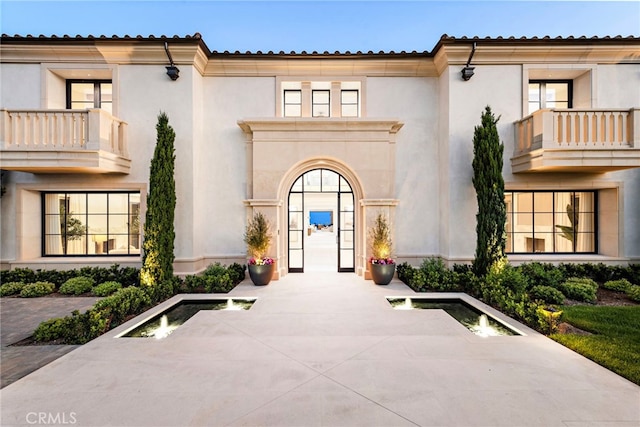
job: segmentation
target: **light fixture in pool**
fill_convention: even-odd
[[[122,337],[151,338],[160,339],[165,338],[198,312],[202,310],[210,310],[231,311],[248,310],[256,300],[255,298],[225,298],[223,299],[183,300],[178,302],[150,319],[142,324],[119,336]]]
[[[442,299],[424,298],[409,298],[405,297],[401,298],[387,297],[388,301],[395,310],[441,309],[443,310],[468,329],[475,334],[482,337],[519,335],[521,334],[506,325],[459,298],[446,298]]]

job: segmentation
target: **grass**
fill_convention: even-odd
[[[550,337],[558,342],[633,382],[640,385],[640,333],[638,329],[640,322],[640,306],[568,306],[563,308],[563,320],[579,328],[592,333],[594,335],[554,334]]]

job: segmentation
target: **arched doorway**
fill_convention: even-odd
[[[312,270],[331,270],[341,272],[355,272],[355,222],[354,193],[351,186],[345,177],[339,173],[329,169],[318,168],[309,170],[298,177],[289,190],[287,205],[288,272],[302,272]]]

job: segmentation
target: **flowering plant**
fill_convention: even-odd
[[[395,264],[395,261],[391,258],[377,258],[372,257],[368,260],[372,264],[386,265],[391,264]]]
[[[272,265],[274,262],[273,258],[267,257],[259,258],[251,257],[248,263],[250,265]]]

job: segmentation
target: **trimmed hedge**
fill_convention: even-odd
[[[604,283],[603,282],[602,288],[610,290],[620,292],[627,292],[628,289],[632,286],[634,286],[626,279],[621,279],[617,280],[611,280]]]
[[[92,289],[92,294],[99,297],[105,297],[110,295],[114,293],[118,290],[122,288],[122,286],[119,282],[113,281],[108,281],[98,285]]]
[[[10,282],[6,283],[3,283],[0,287],[0,296],[9,296],[19,294],[25,286],[25,282]]]
[[[69,279],[59,288],[58,292],[62,294],[69,295],[80,295],[89,292],[93,287],[95,283],[91,277],[80,276]]]
[[[28,298],[45,296],[55,292],[55,284],[48,282],[41,281],[36,283],[27,284],[21,291],[19,295],[24,298]]]
[[[565,301],[565,296],[562,292],[555,288],[550,286],[539,285],[535,286],[529,290],[529,295],[535,300],[540,300],[548,304],[561,304]]]
[[[128,287],[119,290],[112,295],[99,301],[90,309],[83,314],[76,310],[69,316],[62,318],[55,318],[42,322],[35,331],[33,336],[36,341],[41,342],[60,340],[67,344],[83,344],[93,339],[124,322],[128,316],[139,314],[150,305],[151,299],[142,289],[135,287]]]
[[[638,285],[632,285],[626,292],[627,296],[634,301],[639,302],[640,302],[640,286]]]
[[[42,281],[50,282],[59,287],[68,280],[80,276],[91,277],[97,283],[102,283],[108,281],[116,281],[126,286],[137,286],[140,284],[139,275],[139,269],[132,267],[126,267],[120,268],[117,263],[108,268],[100,267],[84,267],[79,269],[63,270],[33,270],[25,268],[20,268],[12,270],[4,270],[0,271],[0,283],[16,282],[31,283]]]
[[[596,293],[598,286],[592,279],[586,278],[577,278],[570,278],[558,286],[558,288],[567,298],[584,302],[595,303],[597,299]]]

